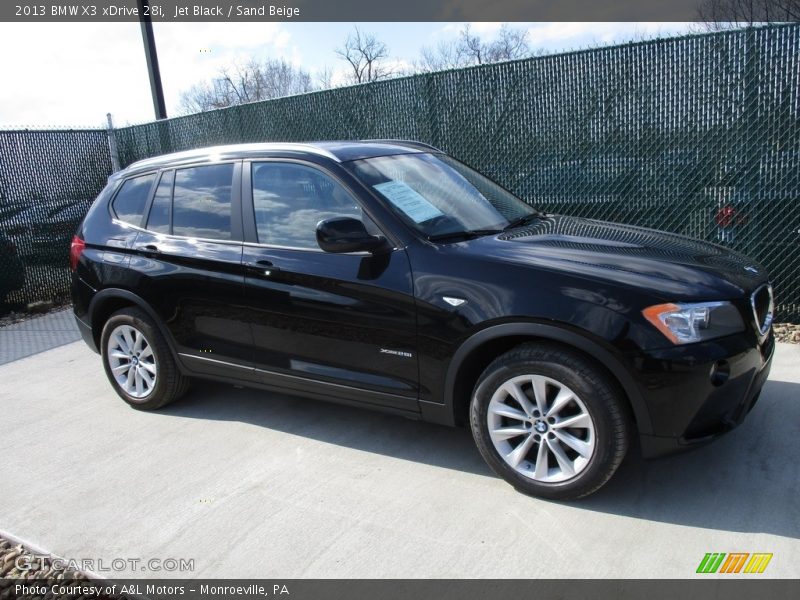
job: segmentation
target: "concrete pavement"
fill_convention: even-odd
[[[28,356],[36,354],[81,339],[73,314],[70,307],[55,311],[17,323],[0,327],[0,365]]]
[[[762,577],[800,577],[800,360],[800,346],[779,345],[772,375],[757,406],[743,425],[714,444],[683,455],[647,462],[630,455],[612,481],[594,496],[568,505],[524,497],[488,471],[466,432],[309,400],[204,383],[195,386],[186,398],[156,414],[131,410],[111,391],[98,357],[79,342],[0,366],[0,440],[0,528],[61,556],[110,562],[115,558],[195,559],[192,574],[126,570],[113,575],[224,577],[636,577],[651,578],[692,577],[705,552],[770,552],[775,555]]]

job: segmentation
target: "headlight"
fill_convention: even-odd
[[[646,308],[642,312],[646,319],[651,323],[674,344],[687,344],[721,337],[736,333],[744,330],[744,323],[738,310],[729,302],[718,302],[696,303],[688,304],[670,303],[657,305]]]

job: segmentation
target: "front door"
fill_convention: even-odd
[[[261,380],[272,385],[335,399],[417,411],[418,376],[415,311],[409,262],[404,249],[388,249],[374,255],[368,253],[334,254],[323,252],[316,243],[316,223],[332,216],[352,216],[363,219],[369,228],[378,229],[364,213],[354,195],[332,175],[306,163],[282,161],[246,162],[243,175],[243,207],[246,241],[249,229],[255,237],[244,248],[246,302],[250,313],[254,346],[253,361]]]

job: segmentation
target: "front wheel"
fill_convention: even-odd
[[[525,344],[500,356],[487,367],[476,384],[471,403],[470,418],[473,436],[483,457],[496,473],[520,491],[532,495],[550,499],[565,500],[586,496],[603,486],[618,468],[627,450],[630,426],[624,399],[605,373],[580,354],[559,346],[547,344]]]

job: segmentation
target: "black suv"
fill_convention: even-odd
[[[743,256],[709,243],[637,227],[542,213],[475,171],[434,148],[416,142],[386,141],[237,145],[196,150],[140,161],[113,175],[80,226],[71,249],[73,307],[85,341],[100,354],[114,390],[135,409],[157,409],[183,395],[191,378],[206,378],[376,409],[447,425],[469,425],[482,456],[497,473],[521,491],[548,498],[574,498],[594,492],[612,476],[636,433],[645,456],[655,456],[709,440],[739,424],[754,404],[768,375],[773,351],[771,286],[762,268]]]

